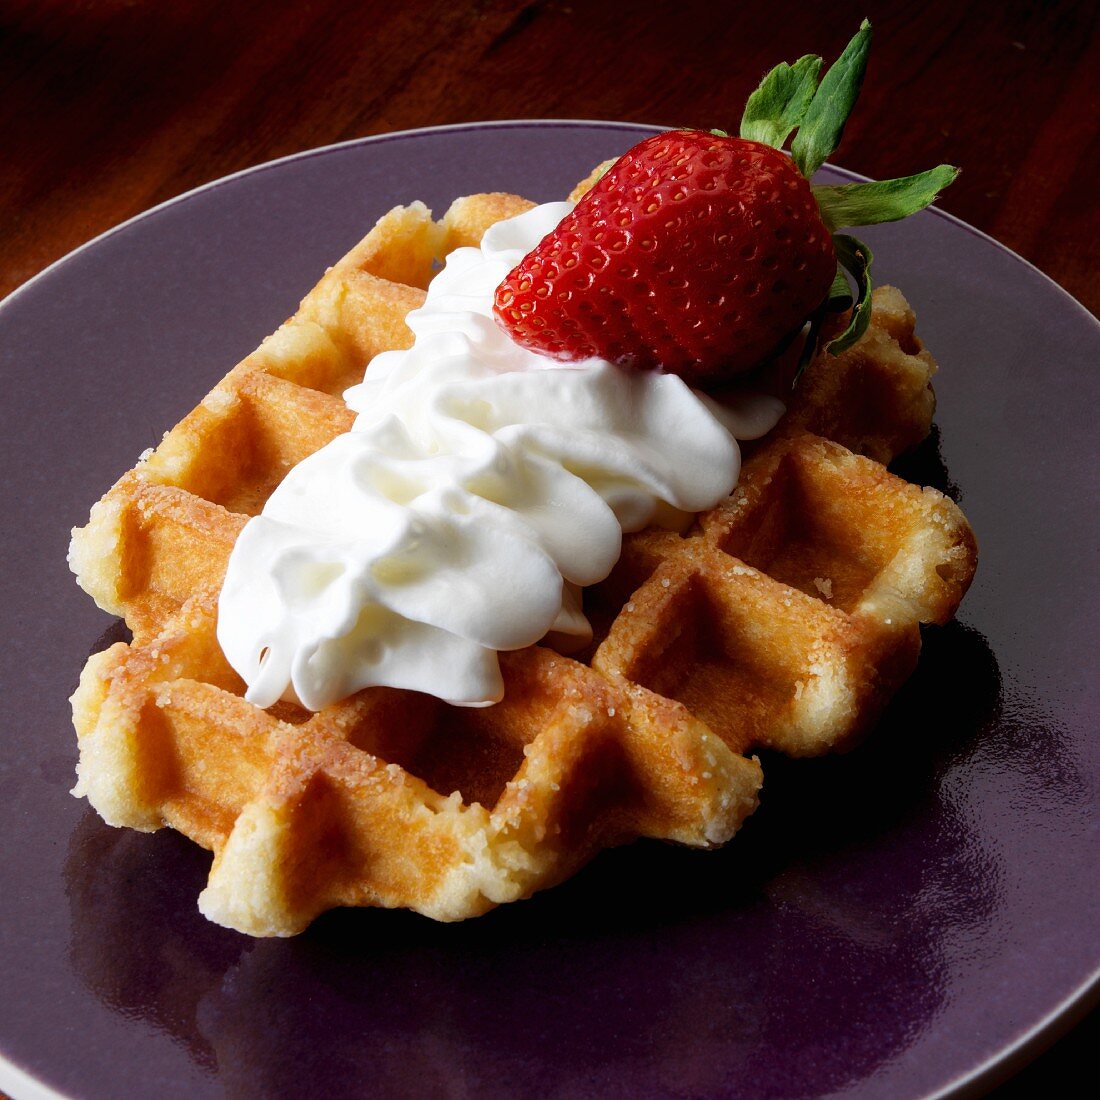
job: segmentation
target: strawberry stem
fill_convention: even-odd
[[[845,125],[861,89],[866,67],[871,35],[871,24],[865,19],[841,55],[825,74],[808,107],[792,143],[792,154],[799,168],[808,180],[839,144]]]
[[[746,103],[739,131],[742,138],[763,143],[778,149],[782,148],[790,133],[800,125],[817,90],[822,59],[815,55],[805,55],[793,64],[780,63],[766,75]]]
[[[959,170],[953,166],[942,164],[936,168],[906,177],[883,181],[837,185],[815,185],[813,191],[824,221],[830,230],[842,227],[875,224],[902,219],[930,205],[944,188],[951,184],[958,176]]]
[[[830,312],[841,312],[846,310],[853,304],[853,298],[847,278],[839,266],[823,307]]]
[[[839,266],[826,298],[810,317],[810,326],[805,339],[791,384],[793,389],[797,385],[802,375],[817,352],[820,333],[825,317],[831,313],[844,312],[852,306],[854,301],[848,279]]]
[[[872,284],[870,269],[873,257],[871,250],[862,241],[845,234],[835,234],[833,238],[839,263],[851,276],[856,286],[856,293],[848,324],[843,332],[829,343],[826,348],[829,354],[838,354],[855,344],[867,329],[871,314],[871,296]],[[835,297],[838,287],[838,280],[843,278],[838,270],[838,275],[833,284],[828,301],[839,300],[840,294]]]

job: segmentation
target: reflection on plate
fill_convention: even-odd
[[[530,1026],[532,990],[542,1006],[568,1006],[583,988],[584,1012],[554,1035],[561,1091],[576,1096],[594,1079],[621,1080],[639,1060],[651,1063],[655,1089],[712,1095],[731,1085],[728,1064],[698,1058],[698,1036],[718,1031],[747,1058],[765,1054],[779,1063],[787,1043],[791,1005],[814,1026],[821,1048],[816,1067],[821,1092],[838,1091],[904,1049],[912,1027],[930,1025],[947,995],[937,933],[923,911],[963,864],[973,869],[953,898],[979,930],[999,904],[997,857],[970,838],[959,812],[947,802],[921,815],[926,785],[944,757],[976,753],[1001,700],[997,664],[979,634],[955,623],[930,635],[922,665],[885,720],[894,744],[880,737],[855,756],[797,763],[775,756],[768,800],[738,843],[712,855],[643,843],[600,860],[572,884],[466,925],[439,928],[406,913],[344,911],[328,915],[300,940],[251,942],[210,925],[196,915],[189,890],[201,888],[209,860],[175,833],[155,838],[105,827],[89,809],[72,835],[66,867],[71,913],[73,968],[85,984],[116,1011],[154,1022],[183,1044],[197,1064],[215,1069],[228,1094],[288,1095],[305,1072],[328,1077],[332,1061],[371,1068],[371,1083],[385,1094],[417,1082],[427,1090],[478,1095],[498,1079],[531,1096],[540,1092],[545,1021]],[[889,829],[920,833],[929,859],[891,868],[879,853],[857,851]],[[691,975],[658,965],[639,988],[638,966],[667,953],[695,960]],[[940,691],[958,692],[968,703],[952,722],[936,722]],[[612,1054],[590,1019],[611,1015],[626,1029]],[[767,941],[768,951],[730,953],[731,920],[738,942]],[[1035,744],[1019,744],[1017,766],[1027,767]]]

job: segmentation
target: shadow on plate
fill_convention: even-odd
[[[928,633],[920,666],[865,745],[847,756],[800,762],[767,756],[762,806],[727,849],[705,854],[646,841],[602,856],[567,884],[469,923],[442,926],[405,912],[342,910],[326,914],[294,941],[253,941],[205,922],[194,905],[209,865],[209,855],[169,830],[153,836],[109,829],[89,810],[71,839],[67,870],[72,916],[72,958],[83,980],[113,1010],[141,1018],[173,1035],[229,1095],[284,1094],[308,1080],[332,1090],[364,1087],[385,1095],[649,1089],[701,1096],[753,1079],[760,1059],[769,1059],[769,1089],[830,1091],[904,1050],[917,1021],[932,1021],[942,1000],[940,939],[959,922],[979,925],[997,904],[998,878],[994,851],[964,828],[942,782],[985,736],[996,735],[1002,689],[996,660],[979,634],[955,623]]]

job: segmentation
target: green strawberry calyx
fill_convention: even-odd
[[[838,59],[820,76],[823,61],[818,55],[806,55],[791,64],[781,63],[767,73],[747,102],[740,125],[740,137],[782,149],[793,132],[790,153],[805,179],[810,179],[837,147],[863,83],[871,37],[871,25],[866,19]],[[846,328],[828,343],[826,350],[833,355],[853,345],[866,331],[871,311],[871,249],[854,237],[834,232],[838,229],[899,220],[927,207],[958,176],[958,169],[944,164],[927,171],[894,180],[811,186],[823,220],[832,234],[838,258],[837,276],[824,303],[814,315],[798,373],[813,355],[824,314],[852,309]]]

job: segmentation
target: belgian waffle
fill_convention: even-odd
[[[813,360],[776,431],[745,462],[738,490],[684,534],[651,530],[628,538],[614,574],[585,596],[597,640],[582,660],[537,647],[502,655],[506,698],[486,709],[453,708],[425,695],[376,687],[313,715],[285,702],[264,711],[248,703],[215,638],[217,596],[233,540],[292,465],[350,426],[352,416],[338,397],[377,352],[411,344],[404,316],[421,303],[436,262],[459,244],[476,244],[489,224],[529,208],[526,200],[499,194],[460,198],[438,223],[421,203],[393,210],[308,293],[297,313],[233,371],[94,506],[87,526],[74,532],[70,561],[80,583],[104,609],[125,619],[134,637],[90,658],[72,703],[80,747],[77,788],[109,823],[150,831],[169,824],[215,853],[200,909],[213,920],[254,935],[294,935],[330,906],[405,906],[442,921],[469,917],[564,879],[601,849],[647,835],[703,848],[725,843],[755,807],[762,776],[754,746],[805,756],[847,746],[864,733],[918,659],[921,622],[944,622],[952,616],[973,574],[977,552],[966,520],[951,500],[893,477],[882,464],[925,437],[931,422],[933,360],[913,334],[913,316],[897,290],[879,290],[868,335],[844,355]]]

